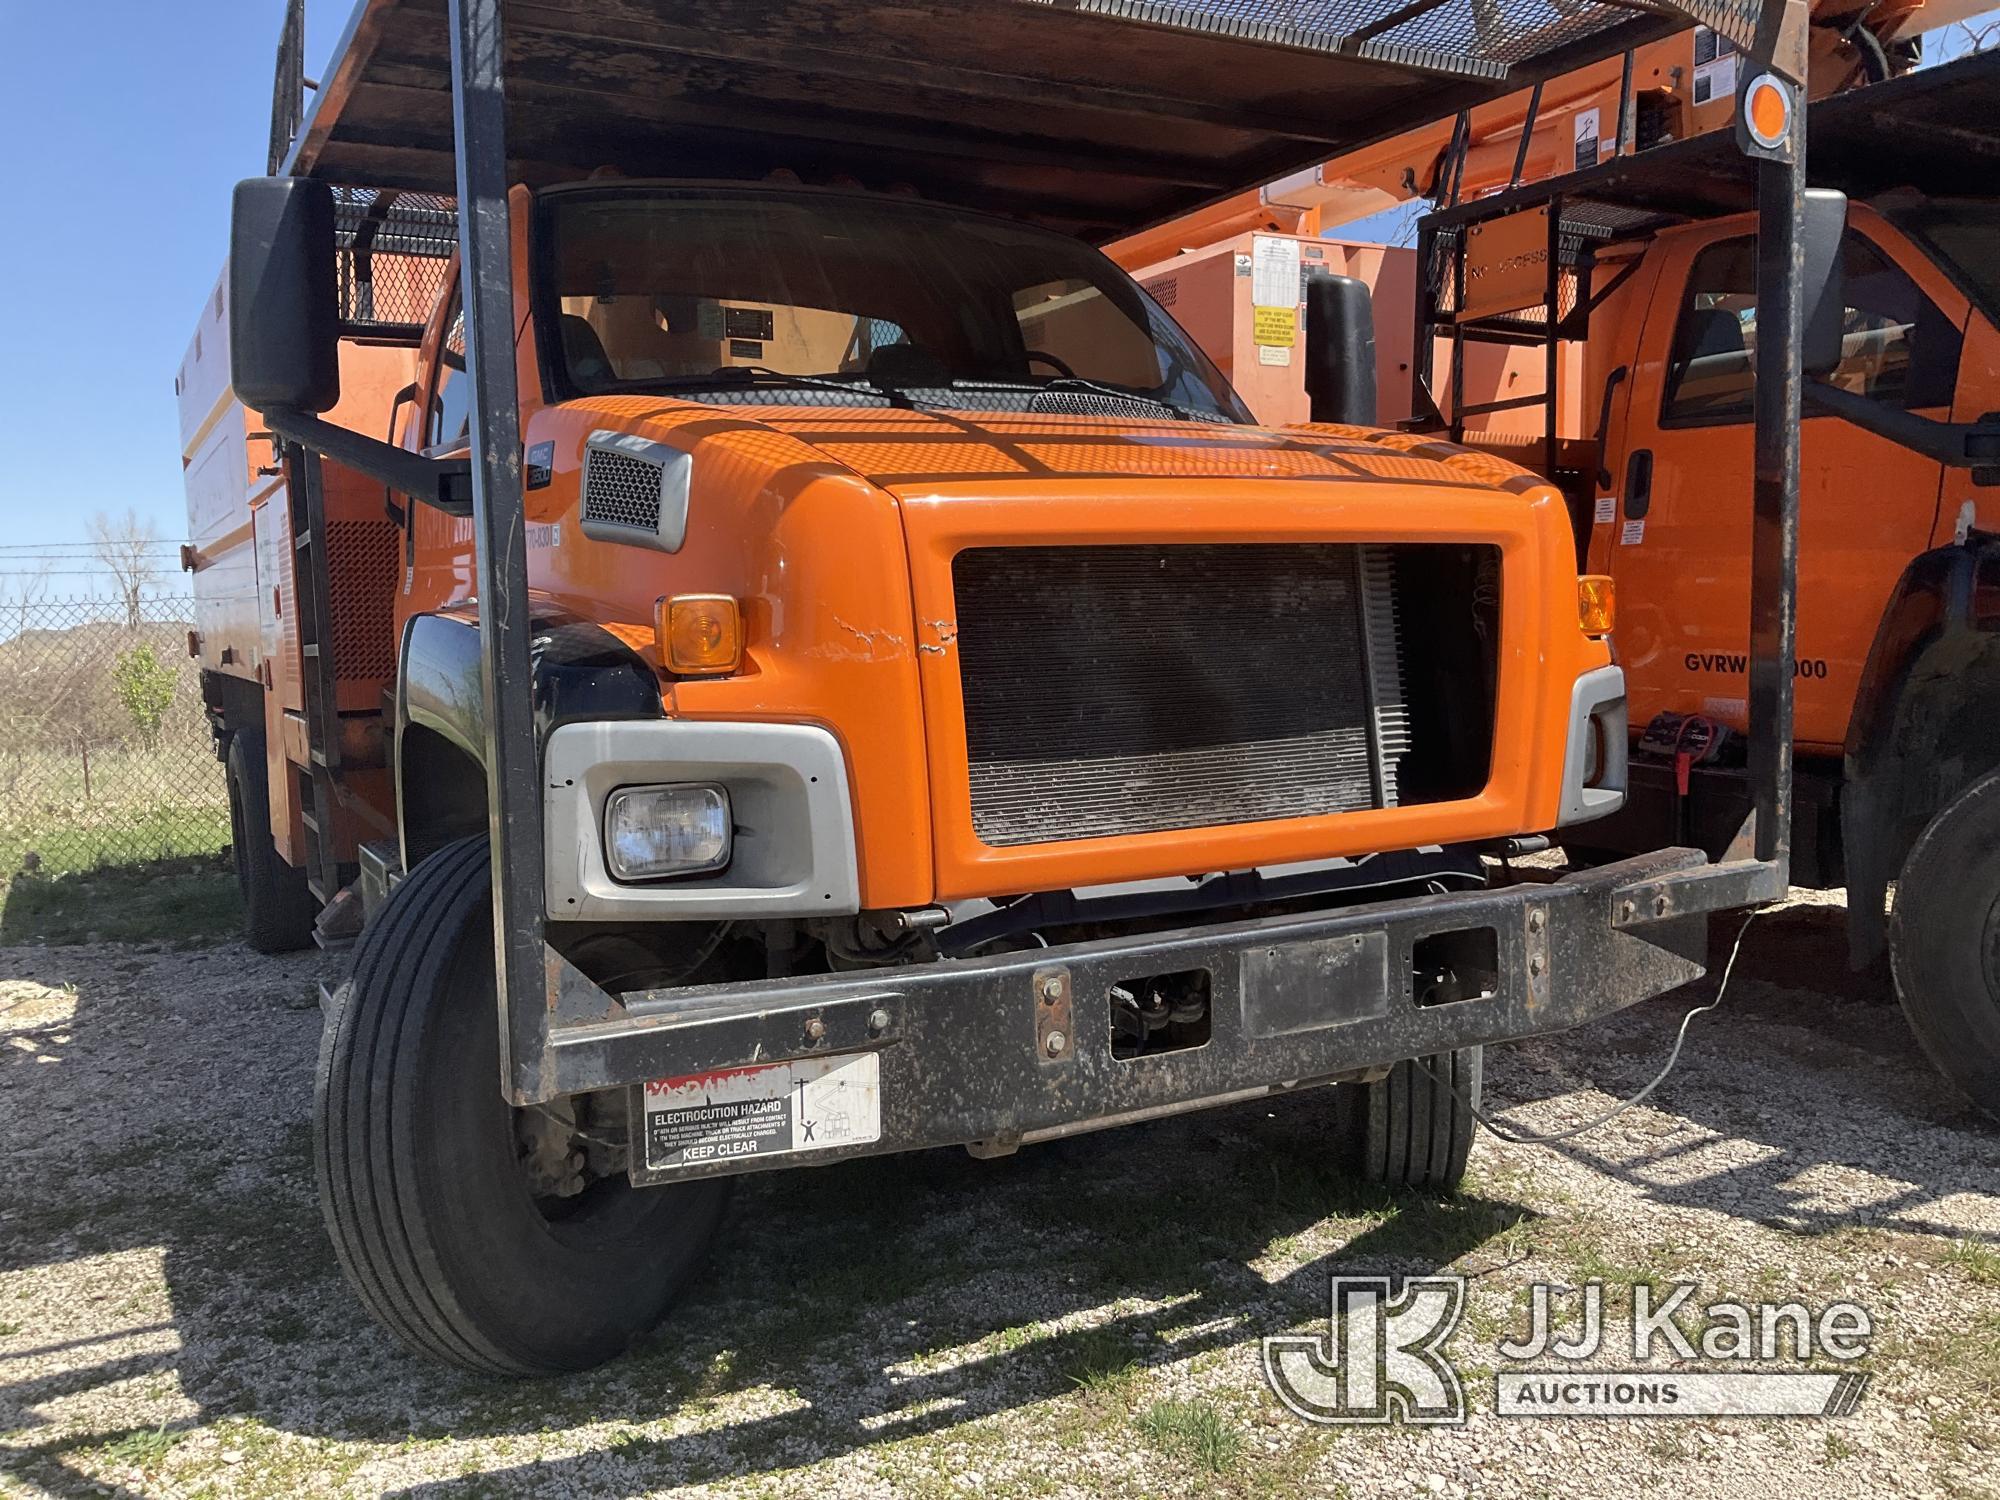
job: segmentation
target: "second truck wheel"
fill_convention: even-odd
[[[1918,1039],[1934,1064],[1980,1109],[2000,1120],[2000,775],[1989,775],[1963,792],[1932,819],[1907,856],[1895,894],[1890,934],[1891,955],[1899,1000]]]

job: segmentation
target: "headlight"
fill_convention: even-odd
[[[607,801],[605,815],[605,861],[614,880],[631,881],[718,870],[729,864],[732,827],[728,794],[719,786],[698,784],[631,787],[616,790]]]

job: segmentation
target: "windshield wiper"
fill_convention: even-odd
[[[824,390],[848,396],[861,395],[877,396],[900,408],[912,409],[916,404],[906,392],[896,387],[881,385],[862,377],[851,380],[788,373],[757,366],[723,366],[707,375],[676,376],[646,382],[651,387],[670,389],[725,389],[736,384],[751,387],[779,387]]]
[[[1162,408],[1179,420],[1202,420],[1183,407],[1162,397],[1074,375],[1054,375],[1045,380],[1004,380],[981,378],[958,378],[951,382],[951,389],[985,389],[1036,393],[1067,390],[1083,391],[1121,400],[1142,402]]]

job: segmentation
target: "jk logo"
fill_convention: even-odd
[[[1284,1405],[1303,1419],[1321,1424],[1405,1422],[1415,1424],[1458,1425],[1466,1421],[1466,1405],[1459,1376],[1442,1352],[1462,1316],[1465,1296],[1464,1280],[1456,1277],[1404,1278],[1400,1293],[1392,1298],[1388,1277],[1331,1277],[1331,1307],[1327,1335],[1276,1335],[1262,1340],[1266,1382]]]

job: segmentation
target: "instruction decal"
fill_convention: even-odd
[[[1601,111],[1594,108],[1579,112],[1574,119],[1574,169],[1582,170],[1594,167],[1598,162],[1601,133]]]
[[[1601,495],[1595,499],[1594,524],[1605,524],[1615,521],[1617,512],[1617,496]]]
[[[1695,62],[1692,92],[1693,104],[1701,105],[1718,98],[1733,97],[1737,83],[1738,54],[1733,43],[1727,38],[1706,27],[1699,26],[1695,28],[1693,57]]]
[[[1260,235],[1253,238],[1252,269],[1252,304],[1257,310],[1284,308],[1296,313],[1300,284],[1300,244],[1295,240]]]
[[[646,1169],[660,1170],[753,1156],[768,1156],[875,1142],[881,1138],[879,1054],[868,1051],[653,1080],[643,1085]]]
[[[1282,346],[1260,345],[1257,352],[1259,365],[1289,367],[1292,361],[1292,348],[1288,345]]]
[[[1635,520],[1628,520],[1624,523],[1620,536],[1621,545],[1632,546],[1642,544],[1645,531],[1645,522],[1643,518]]]

